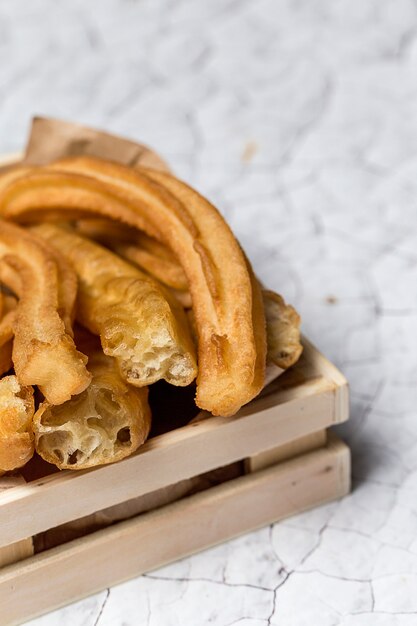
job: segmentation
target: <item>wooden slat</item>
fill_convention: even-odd
[[[128,579],[245,532],[342,496],[348,492],[350,483],[350,457],[348,448],[340,442],[332,439],[326,448],[262,471],[239,478],[110,528],[28,559],[24,564],[9,566],[0,573],[0,603],[2,624],[11,626]],[[181,532],[172,533],[173,528],[181,528]],[[45,585],[46,580],[53,581],[53,585]]]
[[[331,361],[330,361],[303,335],[302,340],[305,352],[310,355],[313,360],[315,365],[321,372],[324,377],[335,382],[336,421],[343,422],[349,418],[349,385],[346,378]]]
[[[309,434],[289,442],[281,446],[275,447],[245,459],[245,472],[248,473],[258,471],[277,464],[281,462],[298,456],[325,446],[327,438],[327,430],[323,429],[322,430]]]
[[[7,565],[26,559],[34,554],[34,548],[32,538],[30,537],[0,548],[0,568]],[[25,483],[23,477],[19,476],[13,476],[9,477],[0,477],[0,493],[7,489],[12,489]]]
[[[0,547],[64,523],[211,470],[254,455],[278,445],[283,445],[301,436],[326,428],[348,416],[338,400],[339,388],[334,380],[322,376],[318,361],[318,352],[309,346],[298,366],[270,385],[269,393],[247,405],[237,415],[228,418],[215,417],[180,428],[150,440],[134,455],[116,464],[82,472],[61,472],[35,481],[0,495]]]

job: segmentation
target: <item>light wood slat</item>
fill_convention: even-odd
[[[7,565],[23,560],[33,555],[34,551],[32,538],[30,537],[9,545],[0,548],[0,568]],[[7,489],[14,488],[25,483],[24,477],[19,476],[13,476],[9,477],[0,477],[0,493]]]
[[[327,430],[323,429],[322,430],[306,435],[282,445],[265,451],[251,457],[245,459],[245,472],[248,473],[258,471],[295,457],[305,453],[325,446],[327,439]]]
[[[334,364],[330,361],[303,335],[302,340],[305,351],[309,354],[314,355],[313,359],[316,367],[321,371],[323,376],[328,379],[334,381],[336,390],[335,392],[336,398],[336,421],[343,422],[349,418],[349,384],[346,378]]]
[[[332,438],[327,447],[274,467],[236,479],[134,519],[31,558],[24,563],[7,567],[0,574],[0,600],[2,624],[11,626],[115,584],[240,534],[344,495],[350,490],[350,457],[348,447]],[[172,533],[173,528],[181,528],[181,532]],[[52,586],[44,581],[54,581]]]

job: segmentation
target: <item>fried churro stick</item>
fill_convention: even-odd
[[[20,165],[13,165],[6,170],[0,173],[0,192],[7,188],[9,184],[18,179],[30,173],[33,169],[33,168]]]
[[[0,213],[5,217],[21,222],[32,222],[41,221],[47,213],[49,218],[59,221],[67,219],[76,219],[100,217],[118,220],[128,226],[142,230],[154,237],[160,238],[159,231],[147,222],[145,218],[136,211],[134,206],[127,206],[123,198],[118,196],[117,191],[90,176],[55,170],[50,168],[41,167],[30,169],[27,174],[15,178],[4,188],[0,187]],[[103,163],[107,162],[91,158],[91,160]]]
[[[77,295],[78,283],[76,273],[70,264],[60,252],[56,250],[53,246],[48,245],[44,247],[48,253],[52,254],[58,269],[58,312],[64,323],[67,334],[73,337],[73,325],[75,314],[75,307]],[[43,243],[43,239],[39,240]]]
[[[51,224],[44,224],[33,227],[32,231],[43,237],[65,256],[72,265],[79,277],[79,289],[77,319],[92,332],[100,336],[105,353],[116,358],[122,374],[129,383],[139,386],[147,385],[163,378],[172,384],[182,386],[190,384],[197,373],[194,347],[185,315],[180,306],[152,279],[104,248],[72,232]]]
[[[183,270],[177,259],[170,250],[160,242],[144,233],[122,227],[117,223],[104,220],[82,220],[77,223],[77,231],[98,242],[110,248],[123,258],[135,264],[167,286],[181,292],[185,292],[188,287],[187,280]]]
[[[187,309],[191,308],[192,300],[188,289],[187,280],[180,264],[168,248],[155,239],[134,229],[129,228],[108,220],[80,220],[76,225],[76,231],[106,246],[131,263],[137,266],[164,285],[182,306]]]
[[[26,464],[34,454],[34,439],[32,429],[32,419],[34,412],[33,388],[29,386],[21,386],[15,375],[5,377],[0,380],[0,472],[10,471]]]
[[[135,241],[139,233],[136,229],[112,220],[104,219],[96,219],[87,219],[79,220],[74,223],[74,227],[78,233],[84,236],[106,245],[109,244],[114,240],[121,242],[131,243]]]
[[[199,351],[199,369],[196,401],[199,406],[216,414],[231,415],[258,394],[263,384],[266,356],[265,324],[260,293],[254,288],[243,253],[229,228],[214,207],[191,188],[167,174],[146,170],[134,170],[95,158],[77,157],[56,163],[56,171],[44,170],[14,181],[0,196],[0,211],[7,217],[21,221],[30,221],[44,216],[73,218],[98,217],[112,218],[139,229],[160,240],[169,247],[178,259],[186,275],[195,311]]]
[[[173,249],[185,272],[193,301],[199,348],[199,371],[196,400],[197,405],[216,414],[232,414],[262,390],[265,373],[266,351],[265,322],[261,292],[250,265],[228,226],[214,207],[194,190],[169,174],[152,170],[142,170],[142,185],[125,182],[140,191],[144,202],[151,189],[146,178],[161,186],[170,197],[172,215],[178,216],[175,225],[188,224],[188,236],[193,235],[191,244],[186,236],[179,247],[169,231],[165,237],[165,243]],[[155,199],[164,197],[160,189],[152,194]]]
[[[187,291],[187,280],[181,267],[172,254],[165,254],[169,251],[157,241],[143,234],[133,244],[120,242],[122,243],[113,242],[110,247],[120,256],[142,268],[152,276],[159,280],[169,287],[182,292]]]
[[[77,292],[77,278],[75,272],[66,259],[51,246],[46,244],[43,239],[39,238],[37,242],[39,246],[44,248],[47,255],[53,257],[57,266],[58,276],[57,287],[58,285],[58,306],[57,310],[64,323],[67,334],[73,337],[73,325]],[[3,259],[0,265],[0,281],[9,286],[8,287],[15,295],[20,297],[23,290],[22,280],[19,272]]]
[[[291,305],[287,305],[281,296],[270,290],[262,289],[262,296],[265,313],[267,329],[267,361],[284,371],[293,365],[298,360],[302,350],[300,339],[300,317]],[[89,230],[91,235],[101,233],[101,237],[106,233],[110,245],[123,257],[145,269],[153,276],[168,287],[171,285],[166,273],[157,271],[158,256],[162,256],[164,249],[162,244],[144,235],[151,243],[148,248],[149,260],[146,267],[142,260],[141,251],[137,244],[117,243],[110,241],[112,223],[103,221],[96,225],[97,230],[95,234],[93,229]],[[191,296],[185,287],[181,290],[171,290],[185,308],[191,308],[192,304]],[[179,275],[184,272],[174,257],[171,261]]]
[[[13,323],[14,340],[12,358],[17,377],[21,385],[37,385],[51,404],[59,404],[85,389],[91,378],[85,367],[87,358],[77,351],[72,339],[65,330],[65,325],[58,312],[58,269],[53,255],[49,254],[44,243],[39,241],[34,235],[14,225],[1,221],[0,226],[0,264],[6,263],[18,276],[21,282],[21,292]]]
[[[0,376],[9,371],[12,367],[13,328],[14,314],[13,310],[16,305],[16,300],[12,297],[0,292],[0,308],[1,312],[0,317]]]
[[[148,389],[129,386],[121,377],[115,360],[103,354],[99,342],[81,340],[77,331],[77,343],[89,358],[89,368],[92,374],[92,382],[86,390],[59,406],[51,406],[45,401],[39,408],[34,417],[34,429],[37,452],[47,461],[56,465],[61,469],[69,469],[78,470],[119,461],[134,452],[146,439],[150,431],[151,415],[147,399]]]

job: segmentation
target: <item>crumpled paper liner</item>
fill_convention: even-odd
[[[125,165],[134,166],[139,165],[161,170],[169,170],[167,164],[156,152],[141,144],[100,131],[72,123],[43,117],[35,117],[32,122],[30,134],[23,161],[26,165],[45,165],[56,159],[69,156],[88,155],[112,160]]]

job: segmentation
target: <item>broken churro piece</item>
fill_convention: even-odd
[[[163,244],[143,233],[139,233],[110,221],[100,220],[85,220],[78,223],[78,230],[93,239],[102,242],[123,258],[142,268],[168,288],[185,309],[192,313],[192,299],[187,287],[187,281],[181,266],[177,260]],[[267,328],[267,367],[269,371],[265,379],[276,377],[277,368],[283,371],[294,364],[298,359],[302,350],[300,339],[300,318],[293,307],[286,305],[283,299],[272,291],[262,290],[262,295],[265,312]],[[196,336],[194,320],[194,336]]]
[[[39,408],[34,417],[34,429],[36,444],[36,451],[47,461],[56,465],[61,469],[84,469],[121,460],[136,450],[146,439],[149,433],[151,422],[151,414],[147,400],[148,394],[147,388],[137,388],[130,386],[122,379],[115,360],[103,354],[100,345],[87,347],[84,341],[80,343],[77,333],[77,342],[89,356],[89,368],[92,374],[92,382],[86,390],[59,406],[51,406],[45,401]]]
[[[284,370],[296,363],[300,356],[302,351],[302,346],[300,340],[300,317],[296,311],[291,305],[287,305],[281,296],[274,292],[269,290],[263,290],[265,314],[267,322],[268,351],[267,356],[268,360]]]
[[[32,429],[32,419],[34,412],[33,388],[29,386],[20,386],[16,376],[12,375],[0,379],[0,473],[21,467],[27,463],[34,454],[34,439]]]
[[[58,268],[53,254],[49,254],[43,240],[39,242],[36,236],[14,225],[2,221],[0,229],[0,264],[5,264],[12,269],[11,275],[18,275],[21,282],[21,291],[12,326],[14,337],[12,357],[16,375],[21,385],[37,385],[51,404],[59,404],[85,389],[91,378],[85,367],[87,358],[76,350],[73,340],[67,332],[58,311],[59,307]]]
[[[122,374],[129,383],[139,386],[147,385],[162,379],[174,385],[185,386],[193,381],[197,372],[194,347],[186,317],[181,307],[152,279],[104,248],[72,232],[51,224],[43,224],[33,227],[32,231],[43,237],[65,256],[72,265],[79,277],[78,320],[92,332],[100,336],[104,352],[116,358]]]

